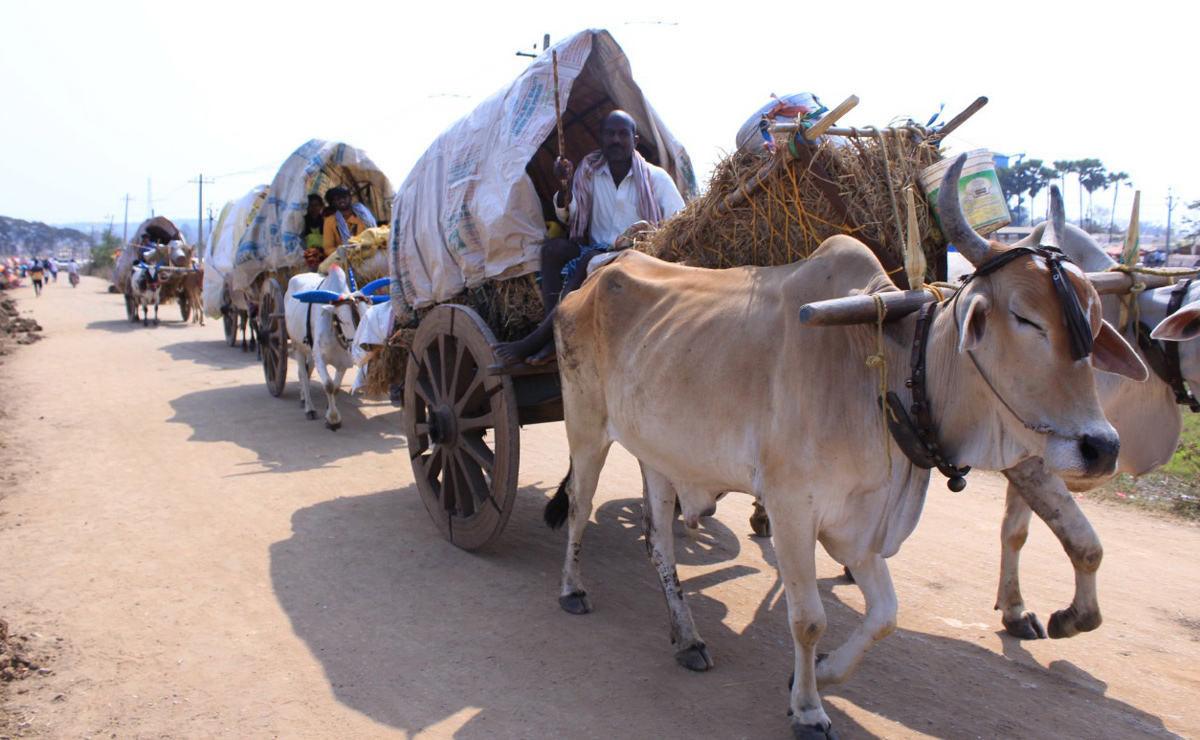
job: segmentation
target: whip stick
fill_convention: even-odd
[[[558,142],[558,157],[560,160],[564,158],[564,142],[563,125],[560,101],[559,96],[559,83],[557,59],[557,55],[556,51],[552,51],[553,82],[554,80],[553,91],[556,113],[556,119]],[[565,189],[566,186],[566,180],[562,180],[562,184]]]

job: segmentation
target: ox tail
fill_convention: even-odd
[[[568,487],[573,469],[570,466],[568,472],[562,481],[556,493],[547,503],[543,513],[544,522],[552,529],[558,529],[567,521],[569,510],[569,500]]]

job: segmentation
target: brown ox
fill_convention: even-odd
[[[547,509],[547,522],[569,520],[560,604],[572,614],[591,610],[579,569],[580,542],[609,445],[617,441],[639,459],[643,473],[647,547],[666,597],[677,661],[693,670],[707,670],[713,664],[696,629],[675,569],[671,525],[676,500],[693,528],[722,491],[747,491],[762,501],[774,527],[774,545],[788,606],[795,656],[790,708],[796,737],[833,737],[817,688],[847,679],[868,648],[895,628],[896,598],[886,563],[917,524],[929,478],[928,471],[911,464],[884,430],[879,371],[863,361],[880,352],[890,368],[885,385],[907,406],[914,402],[900,370],[908,365],[918,318],[910,316],[884,326],[880,345],[873,326],[809,327],[799,323],[798,308],[811,301],[895,289],[872,253],[858,241],[842,235],[827,240],[809,260],[782,267],[708,270],[665,263],[639,253],[627,253],[561,301],[555,323],[572,470]],[[1047,262],[1039,255],[1024,255],[971,283],[933,317],[925,347],[932,418],[943,452],[954,464],[1003,471],[1030,457],[1042,457],[1051,471],[1086,477],[1110,473],[1120,445],[1098,404],[1092,366],[1142,379],[1146,368],[1116,332],[1101,320],[1098,296],[1079,270],[1067,270],[1069,289],[1083,307],[1084,332],[1095,342],[1090,357],[1074,358],[1062,300],[1055,295]],[[818,662],[816,646],[827,624],[814,573],[816,542],[852,573],[865,597],[866,615],[846,641]],[[961,157],[942,184],[940,205],[953,240],[978,265],[1000,256],[1003,247],[967,241],[957,197]]]
[[[1136,296],[1137,310],[1123,335],[1146,360],[1148,352],[1157,359],[1146,362],[1157,371],[1143,384],[1109,373],[1098,373],[1096,380],[1104,412],[1123,440],[1116,468],[1109,477],[1083,478],[1051,474],[1039,458],[1031,458],[1004,472],[1009,482],[1001,539],[1001,565],[996,607],[1009,634],[1023,639],[1064,638],[1097,628],[1102,622],[1096,586],[1103,550],[1099,538],[1070,492],[1092,490],[1120,472],[1139,477],[1166,463],[1176,451],[1182,426],[1181,403],[1189,403],[1187,390],[1172,388],[1172,376],[1195,387],[1200,381],[1200,343],[1190,341],[1177,348],[1173,370],[1164,347],[1136,334],[1154,329],[1153,338],[1180,341],[1195,339],[1200,312],[1200,281],[1181,286],[1180,307],[1174,314],[1168,310],[1175,287],[1148,290]],[[1052,614],[1045,628],[1034,612],[1027,611],[1019,581],[1020,552],[1026,540],[1031,516],[1035,510],[1061,542],[1074,567],[1076,589],[1070,606]],[[1061,250],[1086,272],[1102,272],[1117,265],[1086,232],[1067,224],[1061,235]],[[1122,305],[1117,295],[1101,297],[1104,318],[1118,325]],[[1038,244],[1048,227],[1044,222],[1016,246]],[[973,269],[962,259],[949,265],[950,278],[970,273]]]

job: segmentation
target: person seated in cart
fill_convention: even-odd
[[[309,266],[315,270],[324,259],[324,222],[326,215],[324,199],[319,195],[315,193],[308,195],[308,206],[304,218],[304,223],[301,235],[304,245],[304,257]],[[332,215],[332,207],[329,214]]]
[[[377,227],[377,221],[364,204],[352,202],[350,190],[344,186],[336,186],[325,193],[326,202],[334,209],[332,214],[324,218],[323,235],[323,250],[325,258],[334,253],[338,246],[345,244],[354,236],[360,234],[367,229]]]
[[[599,265],[612,260],[611,256],[604,257],[602,262],[594,262],[599,256],[616,252],[631,245],[633,234],[656,225],[682,208],[684,202],[671,176],[664,170],[646,161],[636,148],[639,139],[635,121],[626,111],[614,110],[603,120],[600,138],[601,148],[586,156],[577,171],[569,160],[559,159],[555,164],[555,175],[565,186],[554,197],[557,217],[568,225],[570,238],[551,238],[542,245],[541,290],[547,317],[530,335],[518,341],[499,344],[494,348],[505,364],[543,365],[555,359],[552,322],[554,311],[561,297],[581,285],[591,264]]]

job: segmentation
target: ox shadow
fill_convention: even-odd
[[[1103,696],[1108,685],[1066,661],[1053,661],[1048,668],[1040,666],[1023,648],[1015,647],[1028,660],[1014,661],[1011,650],[1021,641],[1001,633],[1005,646],[1003,656],[968,640],[899,629],[871,649],[846,684],[827,687],[821,693],[826,700],[843,700],[923,735],[945,738],[1004,737],[1074,737],[1175,738],[1158,717],[1123,702]],[[861,617],[860,612],[843,602],[838,595],[856,587],[838,576],[820,579],[820,590],[830,626],[819,649],[828,650],[841,643]],[[842,737],[872,736],[845,732],[835,717],[835,725]]]
[[[258,461],[245,464],[246,471],[233,471],[230,475],[252,475],[309,470],[336,465],[338,461],[367,453],[388,454],[403,445],[400,421],[395,413],[366,416],[359,402],[342,393],[337,401],[343,424],[341,431],[332,432],[324,427],[323,393],[318,403],[318,420],[307,420],[300,406],[298,385],[294,384],[279,398],[271,397],[263,384],[225,386],[186,394],[170,401],[174,414],[167,422],[187,425],[192,428],[191,442],[229,442],[254,452]]]
[[[165,330],[178,330],[190,327],[191,323],[172,318],[160,316],[158,326],[153,323],[153,313],[151,313],[150,324],[144,327],[140,318],[136,322],[132,322],[126,318],[89,322],[86,327],[89,330],[105,331],[112,333],[128,333],[134,331]]]
[[[705,674],[691,673],[675,664],[661,590],[641,539],[641,499],[611,501],[598,508],[585,536],[582,556],[595,611],[583,617],[565,614],[556,603],[566,533],[547,529],[540,518],[549,491],[530,486],[520,490],[505,532],[480,554],[460,551],[441,538],[413,486],[400,490],[326,501],[294,513],[291,538],[272,544],[270,556],[273,588],[296,633],[320,662],[338,700],[376,721],[412,734],[422,731],[459,738],[596,736],[681,738],[784,736],[788,731],[786,679],[791,667],[790,640],[782,650],[787,625],[776,612],[737,631],[725,625],[727,605],[705,594],[706,589],[757,573],[758,569],[736,563],[740,537],[711,519],[700,538],[677,538],[679,560],[711,566],[704,574],[686,579],[690,605],[719,667]]]
[[[194,340],[167,345],[161,348],[174,360],[190,362],[220,370],[229,369],[241,369],[247,366],[261,364],[261,359],[256,351],[243,351],[240,346],[231,347],[224,342]]]

